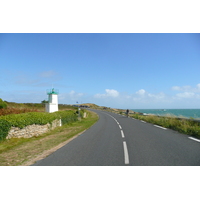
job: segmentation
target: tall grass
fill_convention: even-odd
[[[179,132],[193,136],[200,138],[200,122],[189,119],[182,119],[174,117],[160,117],[152,115],[147,115],[147,116],[136,114],[134,114],[130,116],[132,117],[141,120],[167,128],[178,131]]]
[[[25,108],[19,109],[21,108],[3,108],[5,109],[0,109],[0,116],[2,116],[12,114],[18,114],[30,112],[39,112],[38,109]]]

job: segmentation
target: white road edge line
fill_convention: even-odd
[[[166,128],[156,125],[153,126],[166,130],[168,128]]]
[[[129,164],[129,158],[127,146],[125,141],[123,141],[124,152],[125,164]]]
[[[198,142],[200,142],[200,140],[197,139],[192,137],[188,137],[188,138]]]
[[[122,129],[121,132],[122,138],[124,138],[124,134]]]
[[[146,122],[141,120],[141,122],[146,123]]]

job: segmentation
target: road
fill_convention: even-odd
[[[196,139],[169,129],[165,129],[161,127],[135,119],[104,111],[92,110],[99,115],[99,121],[89,129],[73,140],[44,159],[36,162],[33,166],[200,166],[200,140],[196,140]]]

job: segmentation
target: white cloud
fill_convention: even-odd
[[[63,94],[59,94],[59,102],[62,103],[70,104],[74,104],[78,101],[80,103],[94,103],[101,106],[104,106],[116,108],[128,108],[132,109],[137,108],[182,108],[199,107],[200,105],[200,94],[198,93],[199,94],[192,92],[177,92],[177,93],[173,95],[169,95],[163,92],[155,93],[151,93],[144,89],[140,89],[133,93],[132,94],[122,93],[116,90],[112,89],[105,89],[105,92],[101,94],[98,94],[91,96],[84,93],[80,93],[73,90],[68,93]]]
[[[185,93],[180,93],[176,94],[177,97],[182,98],[193,98],[195,95],[195,93],[189,92],[183,92]]]
[[[112,97],[118,97],[119,96],[119,92],[116,90],[110,89],[106,89],[106,95]]]
[[[148,96],[152,98],[160,100],[160,99],[164,99],[166,96],[162,91],[161,93],[155,94],[150,94],[149,92]]]
[[[199,93],[200,91],[200,83],[195,86],[197,87],[188,86],[190,85],[182,86],[174,86],[170,89],[177,91],[190,92]]]
[[[139,95],[144,95],[146,91],[144,89],[140,89],[140,90],[135,93]]]
[[[140,89],[140,90],[136,92],[137,97],[135,98],[134,96],[134,99],[151,99],[149,98],[154,99],[160,99],[165,98],[165,94],[162,92],[161,92],[157,94],[153,94],[149,93],[143,89]]]
[[[111,89],[106,89],[105,92],[107,93],[103,94],[97,94],[93,96],[96,98],[100,98],[111,97],[115,98],[119,96],[119,92],[117,90]]]

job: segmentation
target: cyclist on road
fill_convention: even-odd
[[[129,109],[127,109],[126,111],[126,115],[128,118],[129,113]]]

